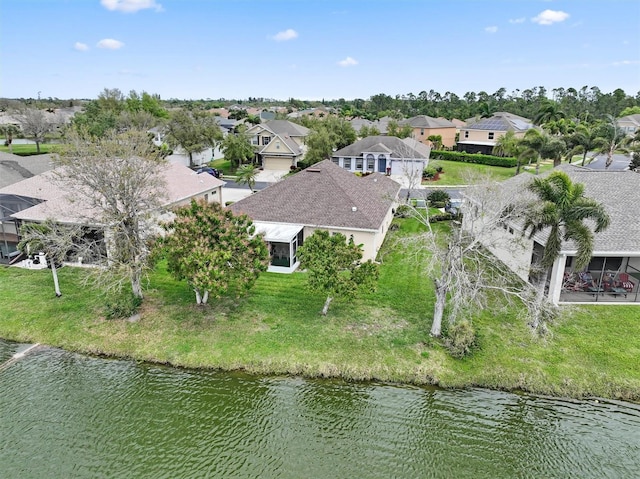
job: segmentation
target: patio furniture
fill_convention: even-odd
[[[611,289],[606,292],[616,297],[620,294],[624,295],[625,299],[627,296],[628,292],[625,288],[619,287],[612,287]]]
[[[635,285],[634,284],[630,279],[628,273],[620,273],[619,275],[619,279],[621,287],[627,291],[628,293],[632,291]]]

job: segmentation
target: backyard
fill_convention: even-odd
[[[76,351],[186,366],[230,370],[240,369],[259,374],[282,374],[442,385],[452,387],[478,386],[576,397],[593,396],[640,400],[640,370],[636,367],[640,346],[640,326],[634,306],[576,306],[563,308],[561,318],[550,326],[551,333],[543,338],[532,335],[519,307],[496,303],[472,317],[478,336],[478,347],[471,356],[461,360],[450,357],[440,341],[429,336],[434,297],[432,280],[424,276],[420,261],[427,252],[422,249],[406,252],[397,240],[420,231],[421,226],[411,219],[397,220],[398,228],[390,233],[379,257],[381,272],[377,291],[351,301],[334,301],[327,317],[319,315],[325,297],[310,293],[305,286],[305,273],[285,274],[265,273],[245,299],[223,298],[206,307],[197,307],[188,284],[172,280],[161,263],[150,277],[139,321],[105,320],[105,296],[84,281],[86,270],[66,266],[59,271],[63,297],[55,298],[50,272],[0,267],[0,334],[2,338],[24,342],[38,342]],[[436,227],[446,231],[447,225],[439,223]]]

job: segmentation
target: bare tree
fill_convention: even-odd
[[[78,199],[78,211],[83,211],[85,222],[103,227],[107,253],[105,268],[99,275],[100,284],[106,289],[120,289],[128,281],[135,297],[142,298],[142,278],[147,270],[150,251],[150,241],[157,229],[157,216],[166,194],[166,186],[159,171],[165,163],[144,131],[131,130],[123,133],[110,132],[98,139],[73,131],[69,133],[65,147],[58,161],[60,168],[56,170],[57,181]]]
[[[16,118],[19,122],[24,135],[33,139],[36,144],[37,152],[40,153],[40,145],[45,139],[45,135],[53,131],[57,125],[53,114],[40,110],[31,108],[27,108],[17,115]]]
[[[486,178],[467,189],[467,198],[463,208],[466,213],[462,224],[454,221],[447,227],[436,227],[430,222],[428,213],[423,210],[413,209],[413,216],[425,226],[425,231],[404,241],[414,255],[414,260],[424,268],[425,276],[432,279],[435,289],[435,299],[431,335],[437,337],[441,336],[444,314],[447,309],[447,323],[453,324],[476,311],[487,307],[487,292],[494,292],[510,300],[522,301],[529,312],[533,308],[546,306],[536,305],[536,290],[526,279],[528,271],[516,275],[505,263],[496,260],[494,253],[507,260],[513,253],[524,250],[524,239],[518,234],[508,234],[509,224],[521,217],[521,206],[513,203],[513,196],[505,191],[500,185]]]

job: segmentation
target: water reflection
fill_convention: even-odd
[[[42,347],[0,372],[0,469],[2,477],[128,478],[259,477],[263,478],[386,477],[635,477],[640,464],[640,408],[627,403],[567,401],[481,390],[442,391],[437,389],[282,378],[256,378],[240,374],[190,371],[129,362],[91,358]],[[9,358],[22,346],[0,341],[0,362]]]

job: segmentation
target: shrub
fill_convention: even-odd
[[[451,355],[456,358],[462,358],[470,354],[477,345],[475,330],[471,322],[467,320],[463,320],[449,326],[445,340],[445,346]]]
[[[517,159],[510,157],[501,157],[490,155],[474,154],[463,152],[436,150],[431,150],[430,158],[437,160],[454,161],[467,163],[480,164],[491,166],[506,167],[508,168],[517,166]]]
[[[438,172],[437,171],[434,167],[427,167],[423,170],[422,175],[422,179],[425,180],[434,178]]]
[[[105,307],[105,319],[110,320],[116,319],[129,318],[137,312],[142,303],[142,299],[137,297],[130,293],[124,293],[110,297],[106,302]]]
[[[442,173],[443,171],[443,166],[439,165],[435,166],[435,169],[437,173]]]
[[[432,204],[438,202],[443,204],[449,201],[450,197],[449,193],[444,190],[439,189],[435,189],[428,194],[427,198]]]
[[[433,215],[429,216],[429,222],[432,223],[451,220],[455,218],[455,216],[450,213],[443,213],[441,214]]]
[[[395,211],[394,215],[395,217],[406,218],[411,216],[412,210],[410,206],[404,204],[399,206],[398,207]]]

